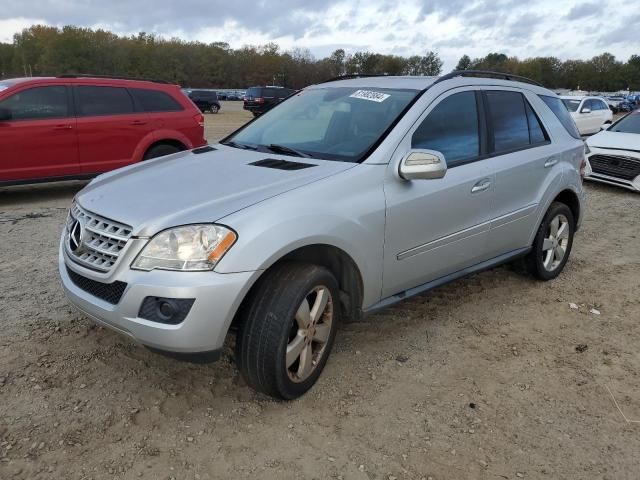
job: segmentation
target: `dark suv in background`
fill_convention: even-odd
[[[244,99],[244,109],[250,111],[255,117],[265,112],[297,91],[295,90],[282,87],[271,86],[261,87],[250,87],[246,92]]]
[[[216,91],[204,90],[191,90],[187,92],[188,96],[202,112],[218,113],[221,107],[218,98]]]

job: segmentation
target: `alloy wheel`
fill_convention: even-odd
[[[331,333],[334,316],[334,307],[330,289],[324,286],[316,286],[305,296],[297,311],[293,320],[286,351],[286,365],[288,374],[291,381],[298,383],[307,379],[318,365],[325,352]]]
[[[564,259],[569,243],[570,229],[569,222],[566,216],[562,214],[557,214],[549,224],[542,246],[543,254],[543,265],[546,270],[551,272],[557,269]]]

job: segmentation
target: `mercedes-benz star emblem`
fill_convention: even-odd
[[[84,230],[84,223],[80,220],[76,220],[72,225],[69,234],[69,247],[71,251],[75,253],[81,249],[83,244]]]

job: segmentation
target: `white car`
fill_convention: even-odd
[[[605,130],[588,138],[586,142],[588,149],[587,155],[592,171],[587,170],[587,179],[620,186],[636,191],[640,191],[640,110],[636,110],[622,118]]]
[[[562,96],[561,98],[575,122],[581,135],[589,135],[599,132],[604,124],[613,122],[613,114],[605,100],[600,97],[578,96]]]

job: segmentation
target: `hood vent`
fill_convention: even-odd
[[[208,152],[217,150],[217,149],[209,145],[205,145],[205,146],[200,147],[192,150],[192,153],[195,154],[200,154]]]
[[[309,168],[317,166],[318,165],[305,163],[288,161],[284,160],[276,159],[264,159],[248,164],[250,165],[268,168],[291,171],[295,170],[299,170]]]

